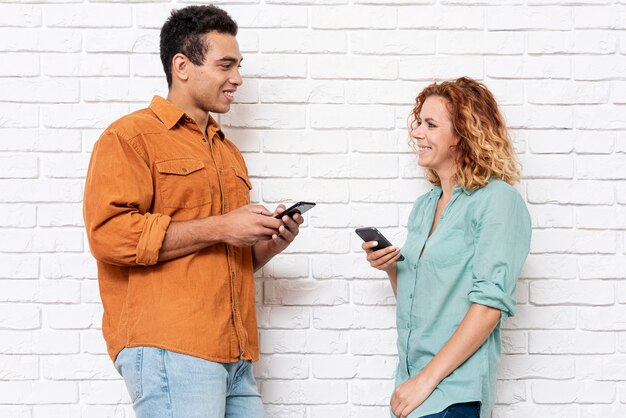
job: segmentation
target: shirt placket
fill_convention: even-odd
[[[235,258],[237,253],[232,247],[227,244],[225,246],[229,269],[228,275],[229,279],[229,285],[231,296],[230,301],[231,313],[235,330],[235,334],[231,341],[231,357],[240,358],[246,354],[246,333],[241,316],[239,299],[237,290],[239,287],[237,269],[235,268],[238,262]],[[235,201],[236,185],[231,183],[229,176],[225,175],[224,160],[223,152],[225,152],[221,138],[212,130],[210,141],[212,152],[216,166],[220,186],[221,204],[221,214],[227,213],[229,208]]]

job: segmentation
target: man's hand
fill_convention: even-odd
[[[285,206],[281,204],[277,207],[275,212],[271,214],[271,219],[277,221],[280,225],[277,229],[276,233],[272,234],[269,240],[261,242],[257,242],[254,246],[253,251],[253,259],[255,271],[264,265],[275,255],[281,252],[291,244],[299,232],[299,227],[304,221],[302,214],[295,214],[292,219],[288,216],[283,216],[281,220],[278,220],[273,217],[285,211]]]
[[[395,389],[390,402],[393,414],[399,418],[405,418],[428,398],[437,386],[434,382],[429,382],[423,375],[419,374],[418,375],[401,384]]]
[[[246,205],[223,215],[223,220],[226,225],[225,237],[224,241],[229,244],[238,247],[247,247],[255,245],[259,241],[272,239],[280,233],[280,228],[283,228],[281,220],[275,219],[272,213],[261,205]]]

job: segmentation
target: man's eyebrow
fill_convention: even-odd
[[[218,60],[220,62],[238,63],[242,63],[240,62],[243,61],[243,58],[238,58],[227,56],[225,56]]]

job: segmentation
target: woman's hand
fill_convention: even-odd
[[[401,384],[395,389],[390,402],[393,414],[399,418],[405,418],[428,398],[437,386],[437,383],[428,379],[422,374],[418,374],[418,375]]]
[[[378,241],[369,241],[362,244],[362,248],[366,253],[367,260],[372,267],[389,273],[396,270],[396,262],[400,255],[400,249],[396,247],[391,246],[375,251],[372,249],[378,245]]]

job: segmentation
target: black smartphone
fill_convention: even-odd
[[[357,228],[354,232],[362,238],[364,242],[375,241],[379,242],[377,246],[372,249],[375,250],[379,250],[388,247],[392,245],[377,228],[373,227],[365,227],[361,228]],[[404,261],[404,256],[401,254],[397,261]]]
[[[300,201],[289,207],[279,214],[274,217],[277,219],[282,219],[286,215],[292,217],[297,213],[302,214],[312,208],[317,204],[310,202]]]

